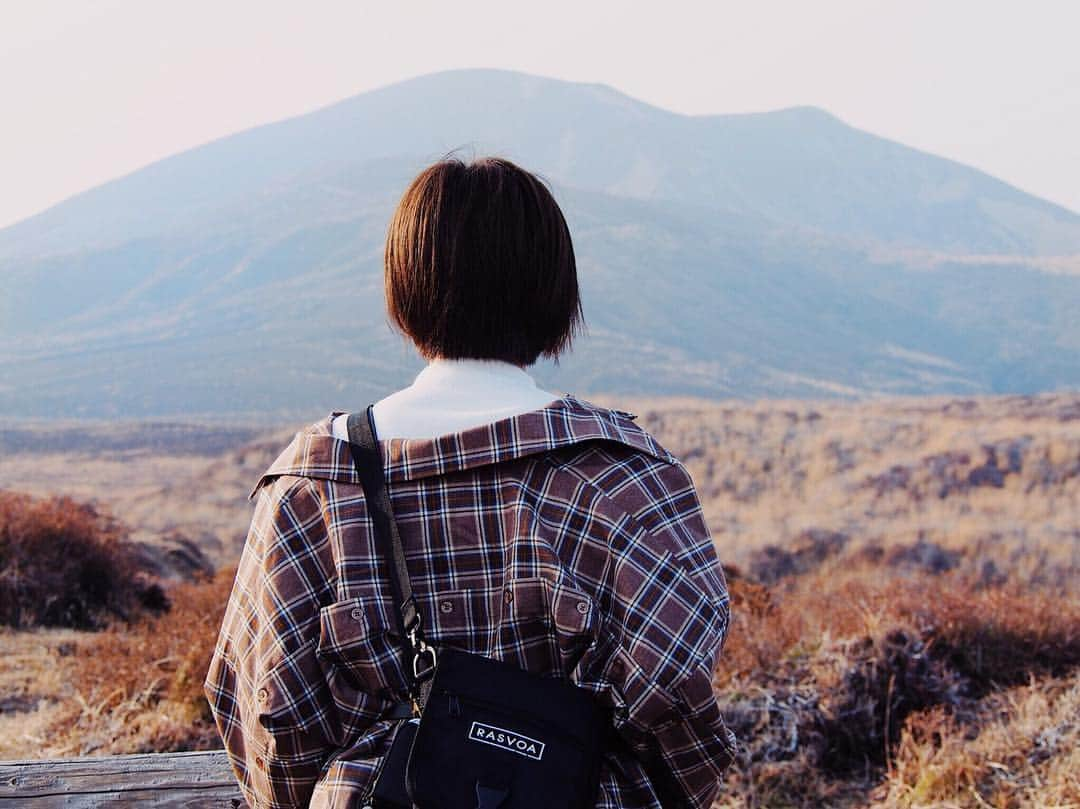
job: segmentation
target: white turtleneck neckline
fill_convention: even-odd
[[[411,385],[376,402],[373,409],[376,431],[380,440],[391,438],[431,438],[456,432],[545,407],[561,397],[538,387],[530,374],[521,367],[502,360],[437,358],[429,362],[417,375]],[[348,441],[346,413],[333,421],[333,436]]]

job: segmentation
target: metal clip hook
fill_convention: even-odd
[[[434,648],[427,645],[423,640],[419,640],[419,649],[414,653],[413,662],[413,674],[415,679],[421,679],[421,674],[428,674],[435,669],[437,662],[436,652]],[[429,654],[431,662],[430,667],[422,672],[420,666],[421,657]]]

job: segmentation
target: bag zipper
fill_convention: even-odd
[[[377,766],[373,772],[365,789],[360,798],[361,809],[374,809],[372,805],[374,798],[374,793],[380,776],[385,766],[397,734],[401,729],[403,723],[411,720],[396,720],[398,724],[390,741],[390,744],[385,752],[381,757]]]

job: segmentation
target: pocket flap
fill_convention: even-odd
[[[336,652],[354,645],[368,635],[371,630],[370,622],[362,600],[358,596],[341,601],[335,602],[320,610],[320,630],[319,649],[320,653]]]
[[[315,654],[316,642],[313,637],[260,675],[256,682],[255,696],[259,722],[270,731],[288,729],[305,730],[324,718],[329,702],[322,670]]]
[[[578,635],[592,632],[596,621],[596,611],[594,601],[588,594],[569,585],[561,582],[554,585],[552,601],[552,610],[556,625],[560,633]]]

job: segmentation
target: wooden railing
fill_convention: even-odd
[[[224,751],[133,755],[0,762],[0,809],[8,807],[84,809],[103,807],[163,807],[167,809],[206,807],[240,809],[246,808]]]

